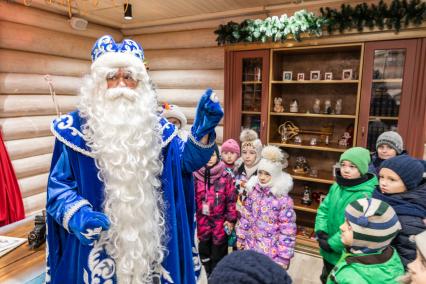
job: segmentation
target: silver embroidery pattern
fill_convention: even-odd
[[[45,244],[46,244],[45,248],[46,254],[46,266],[45,279],[45,283],[50,283],[51,279],[50,272],[50,268],[48,260],[49,255],[49,251],[48,240],[47,242],[48,236],[46,232],[46,241]],[[46,231],[47,233],[48,231],[48,224],[46,221]]]
[[[104,250],[106,242],[104,241],[95,241],[94,245],[89,254],[88,259],[88,267],[90,274],[84,269],[83,279],[85,284],[95,283],[95,284],[99,283],[112,284],[116,269],[114,260],[112,258],[108,257],[101,259],[101,254]]]
[[[91,204],[86,200],[81,200],[77,202],[70,208],[65,213],[63,219],[63,226],[69,233],[69,222],[73,215],[82,207],[87,205],[91,206]]]
[[[177,137],[178,131],[176,127],[175,127],[173,132],[166,140],[162,142],[162,148],[166,147],[172,140],[176,135]],[[167,122],[161,129],[161,135],[163,135],[163,132],[164,130],[169,128],[172,124],[171,124]]]
[[[195,137],[194,137],[191,132],[191,134],[188,135],[190,136],[188,136],[191,141],[197,146],[204,149],[208,149],[214,146],[215,142],[214,140],[212,143],[205,145],[207,144],[203,144],[197,141],[196,141]]]
[[[75,151],[92,158],[94,158],[94,155],[89,151],[83,149],[73,144],[69,141],[64,138],[55,130],[54,125],[54,121],[51,125],[51,131],[56,138],[61,142],[67,146]],[[78,133],[82,133],[80,132],[78,131]]]
[[[71,115],[67,114],[61,116],[56,120],[60,120],[57,125],[58,128],[63,130],[70,129],[71,131],[71,135],[76,136],[78,135],[79,136],[84,139],[84,135],[79,130],[72,126],[73,124],[73,118]]]

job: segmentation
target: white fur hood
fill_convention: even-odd
[[[293,188],[293,179],[288,173],[282,172],[281,175],[275,178],[271,182],[271,193],[275,196],[277,197],[288,194]],[[246,189],[248,193],[251,192],[256,185],[260,183],[257,176],[252,176],[248,181],[246,185]]]

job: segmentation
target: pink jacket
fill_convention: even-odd
[[[212,238],[214,245],[220,245],[227,241],[227,237],[223,225],[225,221],[235,224],[237,218],[237,214],[235,206],[236,202],[236,194],[235,189],[231,175],[226,171],[224,163],[221,161],[210,170],[210,179],[209,186],[207,186],[208,179],[206,176],[206,167],[203,168],[194,173],[194,177],[196,200],[196,209],[197,229],[198,239],[203,241]],[[207,204],[208,208],[208,214],[203,213],[203,203]]]

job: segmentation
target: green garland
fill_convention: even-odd
[[[419,0],[411,0],[410,2],[397,0],[393,0],[389,6],[382,0],[381,0],[378,5],[373,4],[369,6],[365,3],[359,4],[354,8],[349,5],[342,4],[340,11],[328,8],[321,8],[320,10],[322,15],[327,22],[327,30],[330,34],[337,30],[341,32],[355,28],[359,31],[363,31],[366,26],[370,29],[377,27],[382,30],[383,28],[394,29],[399,32],[403,23],[405,27],[410,24],[419,25],[426,19],[426,3]]]
[[[393,29],[399,32],[402,26],[408,26],[409,24],[420,25],[426,18],[426,3],[418,0],[405,1],[393,0],[389,6],[381,0],[378,5],[374,4],[370,6],[365,3],[354,6],[342,4],[340,11],[328,7],[320,9],[322,16],[316,16],[312,13],[305,10],[297,11],[293,16],[289,17],[285,14],[280,17],[269,17],[264,20],[245,20],[239,24],[234,22],[229,22],[225,25],[220,25],[216,31],[218,45],[246,42],[246,43],[271,41],[272,42],[280,42],[285,41],[290,35],[297,41],[301,40],[300,35],[304,33],[321,37],[324,27],[330,34],[337,30],[341,32],[355,28],[360,32],[366,27],[371,29],[375,27]]]
[[[271,41],[275,42],[284,41],[291,34],[298,42],[302,33],[314,34],[320,36],[322,33],[324,22],[323,18],[310,13],[305,10],[296,12],[293,16],[289,17],[285,14],[278,18],[277,16],[269,17],[264,20],[257,19],[253,20],[249,19],[244,21],[239,24],[234,22],[229,22],[225,25],[220,25],[218,29],[214,32],[217,34],[217,39],[218,45],[241,42],[262,42]]]

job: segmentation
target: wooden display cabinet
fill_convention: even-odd
[[[317,209],[319,205],[318,196],[327,194],[330,186],[334,181],[332,169],[342,152],[355,145],[355,138],[357,131],[357,119],[359,110],[360,78],[362,71],[363,44],[353,44],[349,45],[334,45],[330,46],[272,49],[271,56],[270,93],[268,114],[268,143],[280,147],[289,154],[289,165],[286,171],[291,174],[294,180],[294,188],[290,194],[294,201],[298,226],[297,245],[299,249],[312,253],[318,253],[318,245],[312,236]],[[280,126],[287,122],[292,124],[287,128],[290,134],[293,126],[298,127],[300,140],[296,141],[295,137],[286,140]],[[295,172],[296,158],[301,156],[305,157],[311,170],[305,173]],[[314,202],[310,206],[300,203],[306,186],[310,188],[314,197]],[[274,112],[274,98],[281,98],[284,106],[284,112]],[[352,138],[346,146],[340,145],[339,140],[348,129]],[[320,99],[320,109],[314,109],[313,105],[316,99]],[[295,99],[298,103],[297,111],[289,106]],[[330,100],[332,109],[325,109],[325,100]],[[337,100],[341,100],[341,111],[335,109]],[[300,80],[300,73],[304,73],[304,80]],[[289,78],[290,71],[293,76]],[[311,232],[306,235],[304,231]],[[328,73],[326,81],[325,73]],[[312,143],[315,138],[316,142]]]
[[[263,143],[266,143],[267,123],[268,94],[269,82],[269,50],[257,50],[255,51],[246,51],[228,52],[226,55],[226,61],[225,63],[228,67],[225,72],[225,77],[229,76],[231,80],[225,82],[225,87],[232,96],[225,97],[225,125],[232,126],[226,128],[224,133],[225,137],[232,137],[238,139],[240,133],[243,128],[250,128],[258,132],[259,136]]]
[[[375,143],[379,135],[385,131],[394,130],[399,132],[405,142],[410,140],[409,133],[410,100],[413,98],[412,91],[415,85],[413,81],[415,69],[416,52],[418,40],[411,40],[389,41],[382,42],[366,43],[365,47],[363,83],[362,88],[360,120],[359,118],[360,130],[357,139],[357,144],[365,147],[371,151],[375,151]]]

